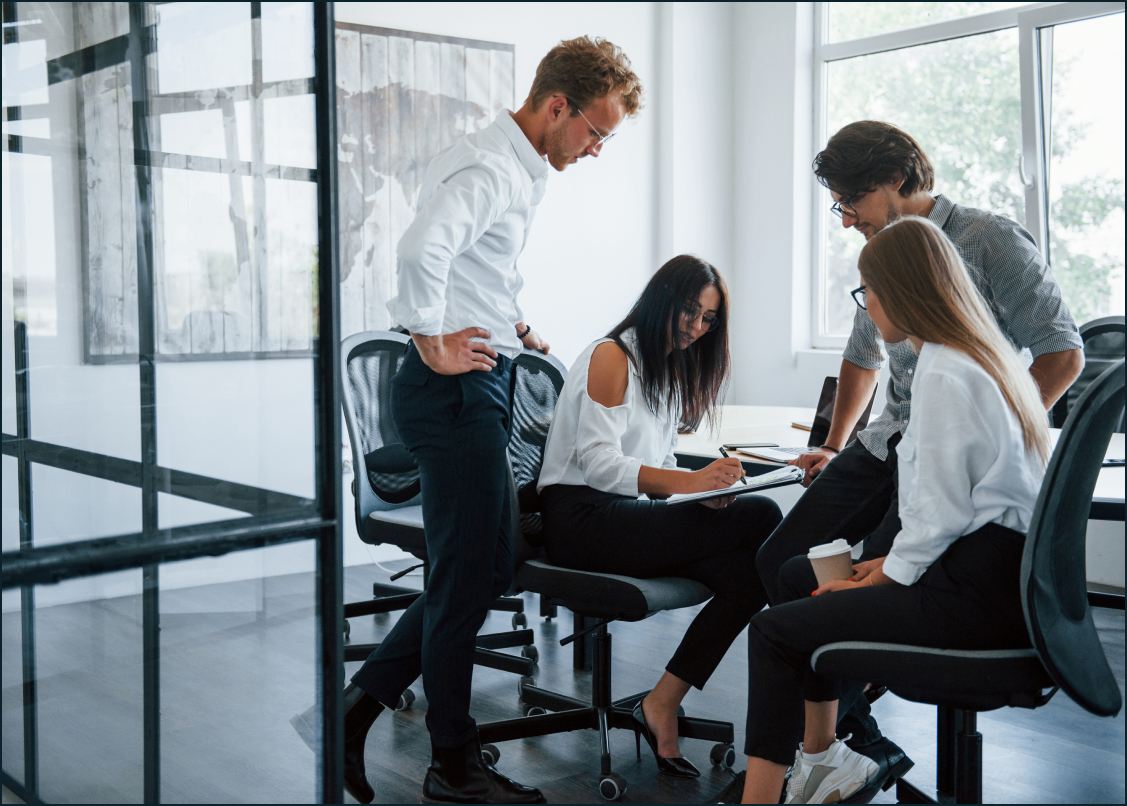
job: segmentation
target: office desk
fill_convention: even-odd
[[[722,444],[737,442],[774,442],[784,447],[805,446],[810,433],[790,426],[792,422],[811,422],[815,413],[814,408],[728,405],[721,408],[721,415],[714,430],[710,432],[707,423],[702,423],[696,433],[680,435],[676,453],[682,466],[698,469],[720,457],[719,448]],[[1102,469],[1094,491],[1091,518],[1097,520],[1125,521],[1125,471],[1123,467]],[[780,465],[733,453],[739,457],[748,475],[757,475]],[[1106,458],[1123,458],[1125,449],[1124,434],[1112,434]],[[1049,429],[1054,447],[1060,433],[1059,429]]]

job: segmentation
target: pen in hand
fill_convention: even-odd
[[[724,458],[730,458],[730,457],[726,450],[722,446],[718,449]],[[747,483],[745,477],[740,477],[739,481],[746,486]]]

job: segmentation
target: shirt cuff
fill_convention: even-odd
[[[445,302],[432,306],[414,308],[407,305],[401,298],[397,297],[395,301],[394,318],[398,323],[412,333],[424,336],[435,336],[441,334],[446,304]]]
[[[642,460],[636,457],[632,457],[615,491],[619,494],[636,498],[640,496],[639,487],[638,489],[640,470],[643,464]]]
[[[1053,334],[1029,346],[1030,351],[1035,359],[1045,354],[1068,351],[1076,349],[1083,349],[1083,342],[1078,331],[1067,331]]]
[[[926,571],[928,566],[921,567],[900,558],[894,553],[895,549],[886,557],[882,567],[883,573],[891,579],[903,585],[909,586],[915,583]]]
[[[871,358],[848,344],[842,353],[842,358],[849,361],[862,369],[873,370],[881,370],[883,363],[880,357],[879,348],[877,353],[878,357],[875,362],[870,359]]]

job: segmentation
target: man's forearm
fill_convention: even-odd
[[[1083,351],[1079,348],[1060,352],[1048,353],[1038,356],[1031,365],[1030,372],[1039,389],[1045,409],[1050,409],[1054,404],[1068,389],[1080,374],[1085,362]]]
[[[848,360],[843,360],[839,376],[832,421],[826,444],[839,450],[845,447],[845,441],[867,406],[878,380],[879,370],[864,369]]]

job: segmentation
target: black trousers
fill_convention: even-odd
[[[676,576],[702,582],[715,594],[693,621],[665,670],[701,690],[735,639],[744,630],[752,616],[767,604],[767,595],[754,569],[756,551],[782,519],[778,506],[771,499],[754,495],[742,495],[726,508],[716,510],[694,503],[671,508],[663,501],[644,500],[602,492],[585,486],[552,485],[541,492],[546,548],[552,563],[577,570],[619,574],[642,578]]]
[[[890,642],[937,648],[971,650],[1025,648],[1030,645],[1020,599],[1020,572],[1025,535],[993,523],[957,540],[912,586],[893,584],[830,593],[806,598],[774,606],[754,616],[748,631],[749,685],[745,754],[789,766],[804,733],[804,700],[829,701],[840,698],[843,682],[814,674],[809,663],[816,648],[839,641]]]
[[[901,527],[898,513],[896,444],[901,440],[898,434],[889,439],[888,459],[882,461],[872,454],[856,439],[835,457],[809,487],[761,549],[757,557],[758,570],[773,604],[789,600],[780,596],[780,572],[786,562],[796,557],[804,558],[811,547],[844,538],[852,545],[865,541],[862,560],[886,556]],[[865,683],[857,683],[843,692],[839,709],[840,735],[851,733],[859,744],[868,744],[881,739],[881,733],[863,693]]]
[[[440,375],[425,365],[412,345],[393,383],[392,409],[398,434],[419,466],[429,573],[426,590],[400,617],[394,628],[351,680],[384,705],[394,705],[403,691],[421,674],[428,703],[426,723],[435,745],[454,748],[475,737],[477,728],[469,713],[476,636],[493,602],[510,588],[513,576],[510,505],[507,490],[508,463],[506,453],[511,406],[512,361],[501,355],[492,371],[473,371],[453,376]]]

